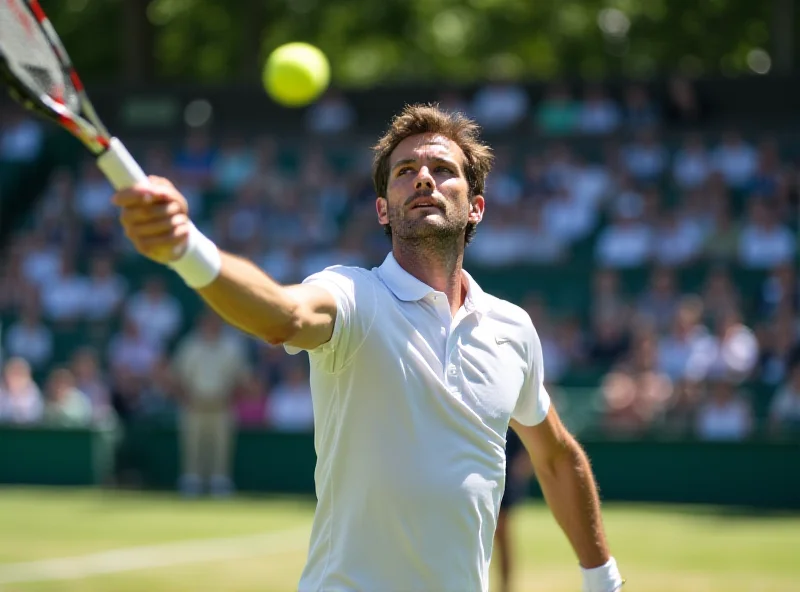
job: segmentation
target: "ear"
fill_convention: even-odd
[[[485,207],[485,198],[481,195],[477,195],[472,198],[471,203],[469,217],[468,219],[470,223],[478,224],[481,221],[484,213]]]
[[[378,197],[375,204],[376,206],[376,211],[378,216],[378,220],[380,224],[385,225],[389,223],[388,214],[388,204],[387,200],[383,197]]]

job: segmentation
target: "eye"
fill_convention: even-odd
[[[438,166],[434,169],[438,172],[444,172],[449,174],[453,174],[453,172],[449,167],[442,165]]]
[[[403,166],[405,167],[401,167],[397,172],[398,177],[406,172],[411,171],[413,172],[413,169],[409,166]]]

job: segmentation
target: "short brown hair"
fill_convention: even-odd
[[[394,117],[388,130],[373,147],[373,182],[377,196],[386,197],[390,168],[390,157],[395,148],[404,140],[410,136],[428,133],[438,134],[448,138],[460,147],[465,157],[465,174],[469,189],[469,197],[483,195],[486,179],[492,167],[494,159],[491,148],[479,139],[480,128],[475,122],[459,112],[448,112],[443,110],[436,104],[414,104],[406,106],[400,114]],[[468,242],[475,230],[474,225],[470,223],[466,237]]]

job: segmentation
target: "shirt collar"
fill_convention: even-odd
[[[405,301],[417,301],[436,291],[434,289],[410,274],[402,268],[390,252],[378,269],[378,274],[382,280],[398,299]],[[490,305],[488,296],[467,271],[461,270],[467,282],[468,286],[464,307],[467,313],[475,312],[481,314],[488,312]]]

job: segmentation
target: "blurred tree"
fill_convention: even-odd
[[[780,18],[791,1],[749,2],[742,0],[537,0],[252,0],[237,2],[218,0],[42,0],[82,72],[93,79],[188,80],[211,82],[258,79],[260,65],[269,51],[285,41],[304,40],[318,45],[330,56],[336,82],[345,87],[414,80],[440,80],[466,82],[496,76],[547,79],[567,75],[644,77],[679,70],[689,73],[734,75],[762,70],[772,51],[780,52],[780,65],[792,64],[791,27]],[[797,25],[798,11],[787,13],[788,22]]]

